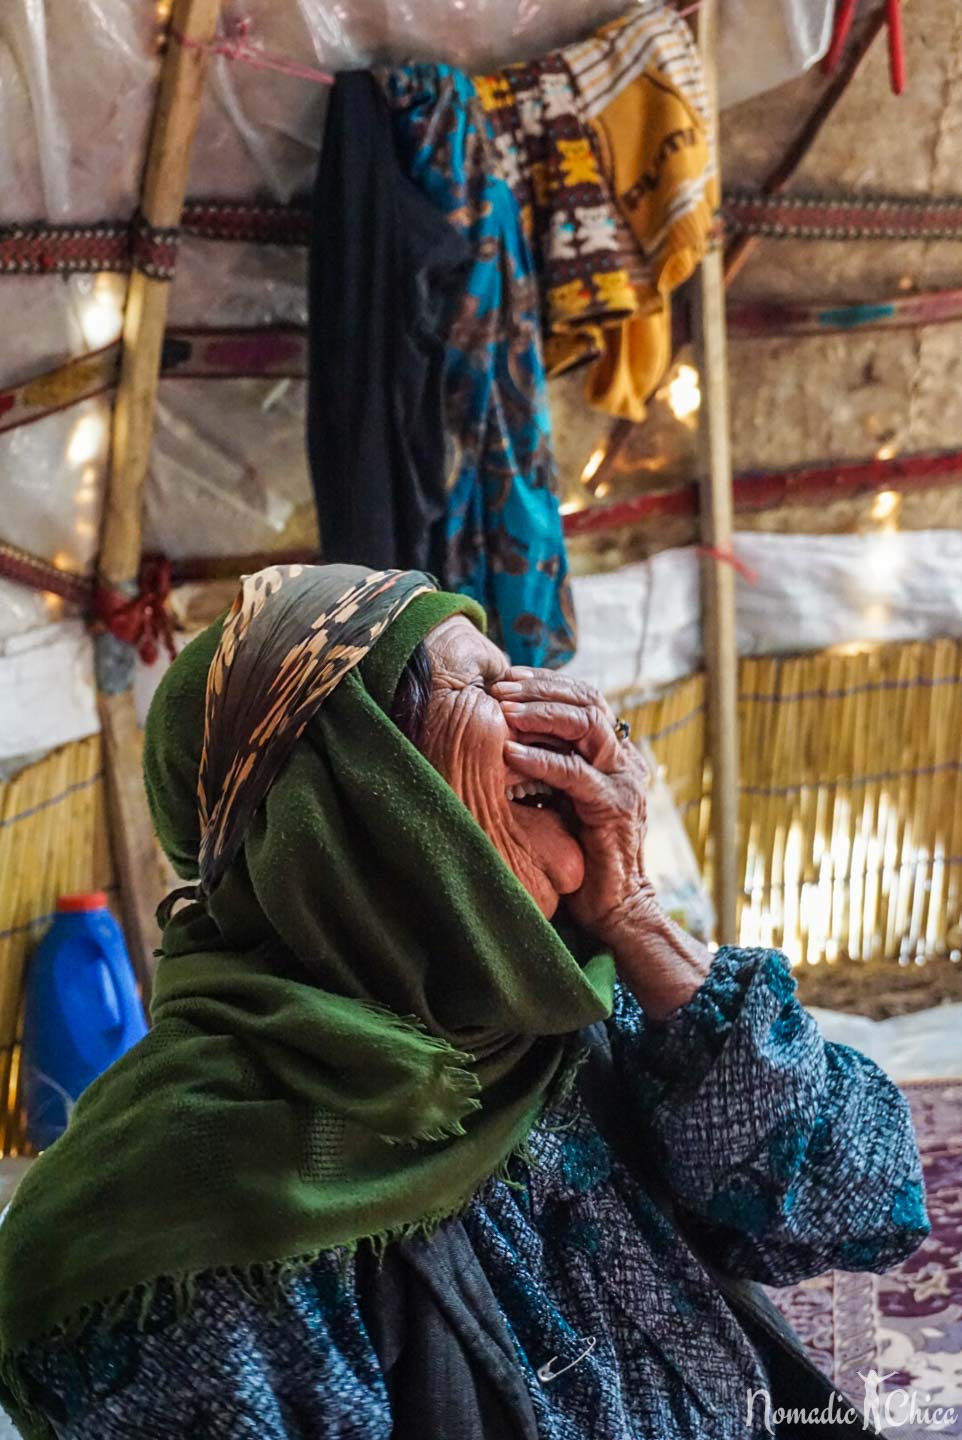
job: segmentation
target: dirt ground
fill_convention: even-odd
[[[799,967],[794,971],[799,987],[799,997],[805,1004],[865,1015],[877,1020],[951,1002],[962,1002],[962,965],[946,958],[931,958],[923,965],[901,965],[896,961],[855,962],[850,960]]]

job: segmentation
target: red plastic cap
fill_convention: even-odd
[[[95,911],[107,907],[107,894],[101,891],[67,895],[59,897],[56,908],[58,913],[74,913]]]

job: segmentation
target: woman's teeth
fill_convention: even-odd
[[[540,796],[549,797],[552,793],[551,787],[543,782],[532,780],[506,787],[507,798],[512,801],[520,801],[527,798]]]

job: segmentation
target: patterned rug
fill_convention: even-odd
[[[883,1276],[837,1272],[771,1294],[819,1365],[862,1409],[868,1371],[882,1377],[881,1396],[889,1396],[888,1418],[895,1434],[908,1420],[907,1408],[915,1397],[918,1430],[962,1438],[962,1078],[909,1082],[901,1087],[910,1101],[923,1163],[932,1234],[908,1261]],[[955,1408],[955,1418],[927,1424],[919,1409],[936,1407]]]

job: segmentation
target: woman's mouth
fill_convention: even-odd
[[[567,793],[549,786],[544,782],[532,780],[525,780],[507,786],[506,793],[508,800],[524,809],[551,812],[556,815],[564,827],[573,836],[577,829],[575,809]]]
[[[507,787],[506,792],[508,799],[516,803],[537,808],[547,808],[557,793],[552,788],[543,782],[534,780],[525,780]]]

